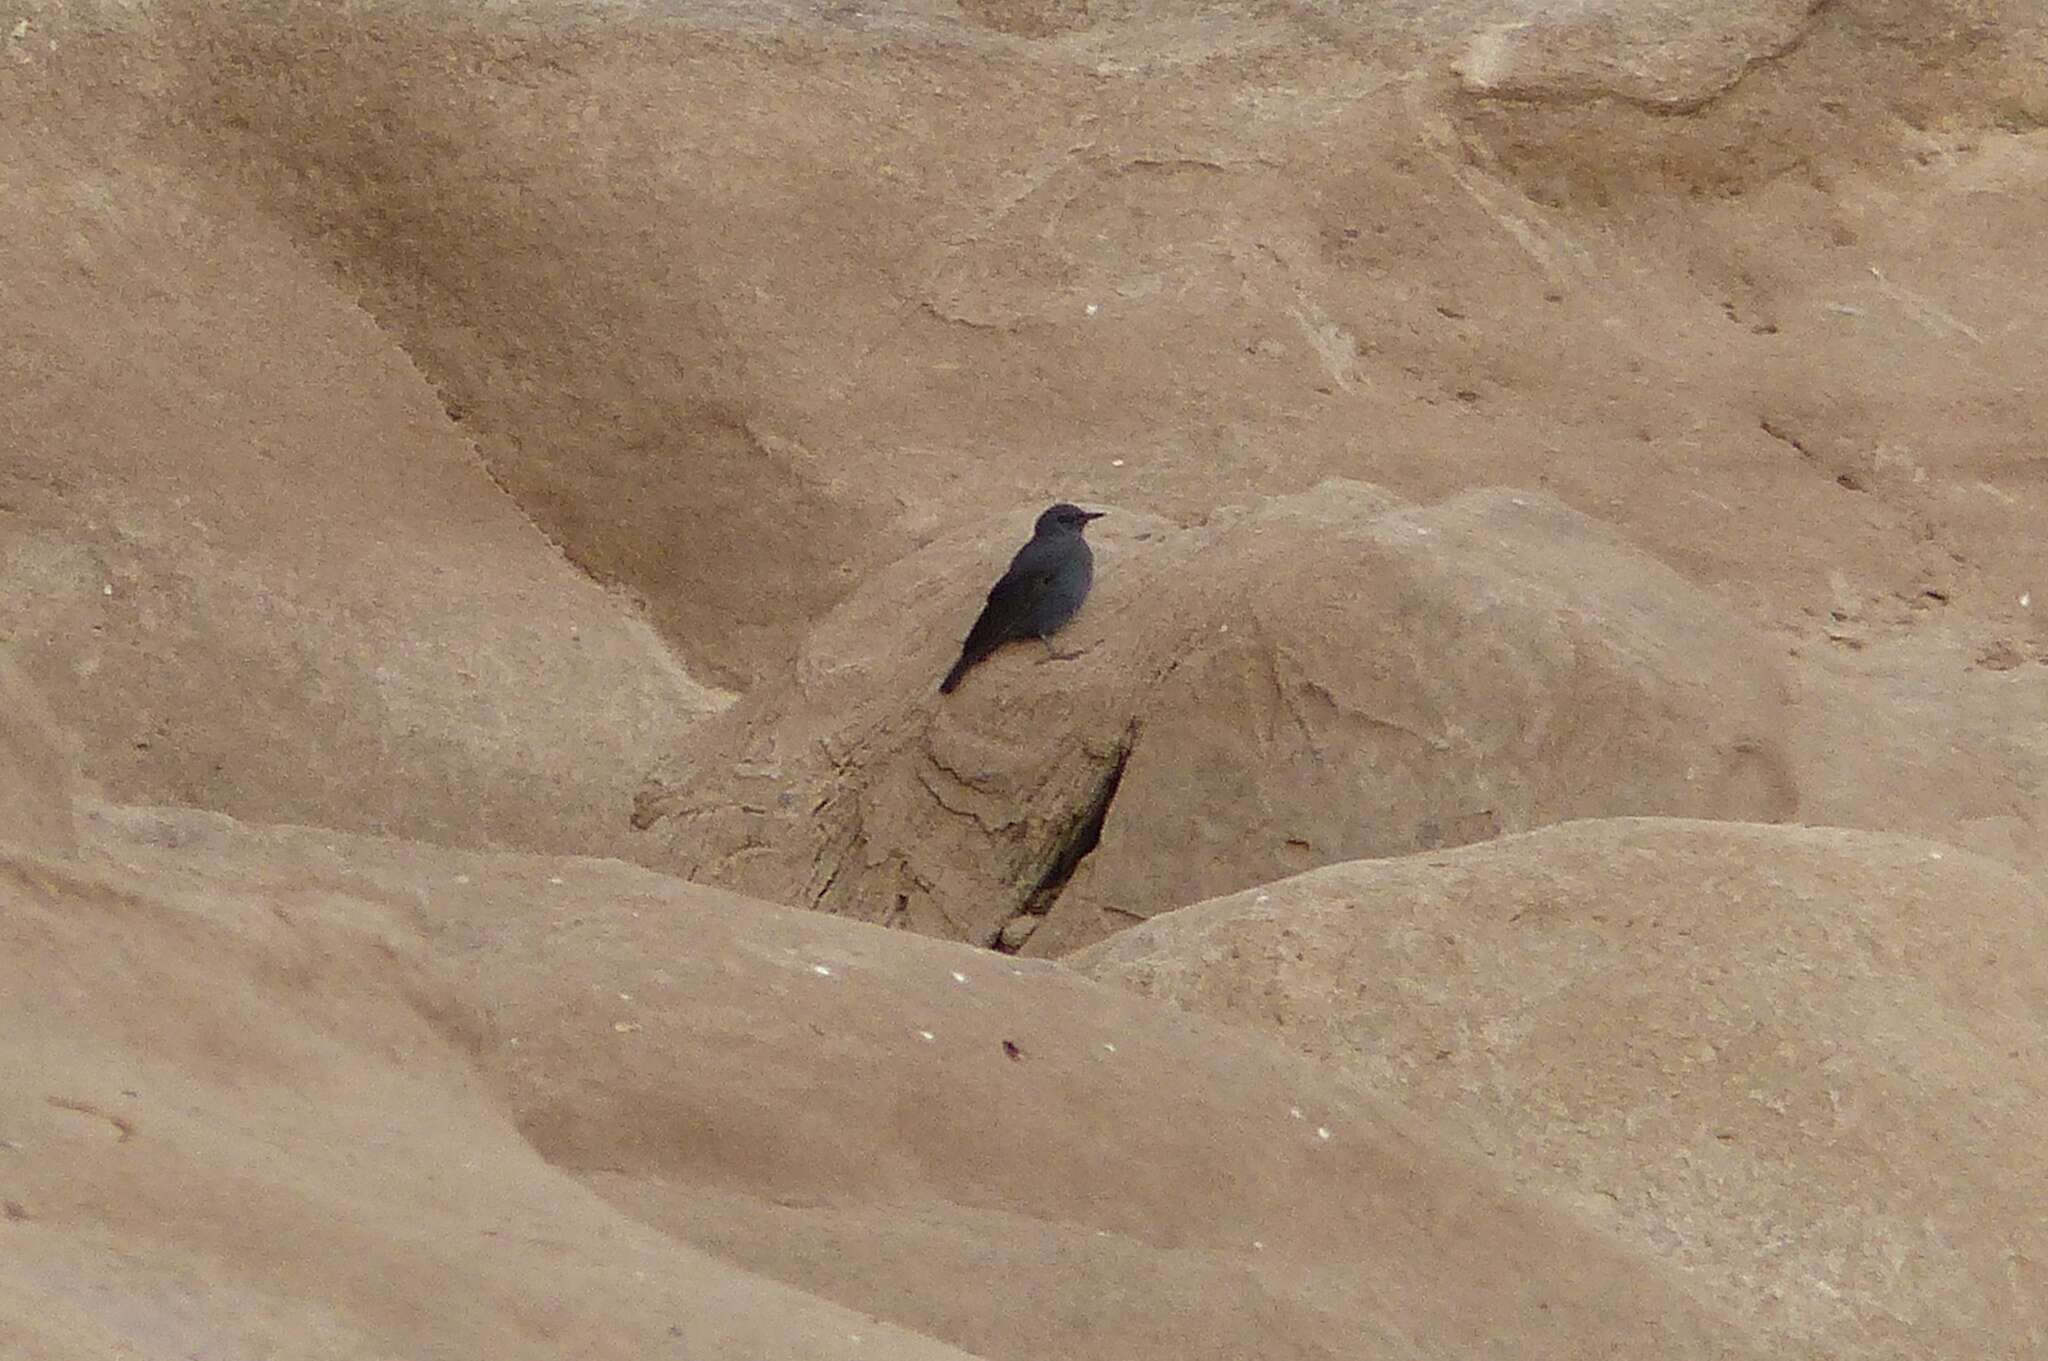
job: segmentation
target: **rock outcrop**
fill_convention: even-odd
[[[1590,520],[1537,493],[1482,491],[1432,507],[1406,507],[1362,484],[1331,483],[1184,531],[1099,521],[1097,591],[1059,645],[1082,656],[1059,662],[1026,645],[1001,652],[952,697],[934,691],[1005,531],[985,537],[970,559],[964,545],[935,548],[878,577],[823,624],[789,683],[763,688],[729,712],[642,797],[641,819],[661,840],[648,859],[760,897],[1032,953],[1055,953],[1161,911],[1318,863],[1461,844],[1564,819],[1642,811],[1766,821],[1791,816],[1797,801],[1783,758],[1782,680],[1765,644],[1722,605]]]
[[[1572,823],[1453,852],[1333,866],[1165,916],[1074,957],[1076,968],[1209,1017],[1259,1030],[1354,1073],[1406,1108],[1468,1131],[1520,1185],[1576,1206],[1641,1251],[1664,1259],[1737,1308],[1778,1354],[1886,1358],[2031,1355],[2048,1345],[2048,1297],[2034,1264],[2048,1259],[2048,1233],[2027,1190],[2048,1178],[2039,1131],[2048,1114],[2039,1056],[2048,1046],[2048,897],[2008,867],[1934,842],[1830,829],[1629,819]]]

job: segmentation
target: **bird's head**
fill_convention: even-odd
[[[1080,532],[1088,522],[1101,517],[1104,512],[1089,512],[1069,503],[1062,502],[1052,505],[1039,516],[1034,528],[1034,534],[1044,534],[1058,530]]]

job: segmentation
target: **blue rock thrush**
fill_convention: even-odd
[[[1080,608],[1092,585],[1093,557],[1082,533],[1087,522],[1100,517],[1103,512],[1088,512],[1068,503],[1057,503],[1037,518],[1032,539],[1015,555],[1004,575],[989,592],[986,604],[965,639],[960,657],[939,687],[942,694],[955,690],[967,672],[1007,642],[1034,637],[1044,640],[1066,624]]]

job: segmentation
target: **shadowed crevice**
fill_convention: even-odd
[[[1034,924],[1047,916],[1082,861],[1096,849],[1135,745],[1136,730],[1133,726],[1089,799],[1057,836],[1045,869],[1018,909],[1001,927],[990,944],[998,952],[1014,954],[1029,936],[1029,931],[1017,932],[1012,925],[1026,918]]]

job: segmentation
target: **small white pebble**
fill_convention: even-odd
[[[935,1040],[935,1034],[928,1030],[921,1030],[917,1032],[923,1040],[930,1042]]]
[[[1327,1127],[1323,1127],[1319,1126],[1316,1131],[1317,1137],[1321,1140],[1327,1140],[1331,1138],[1331,1130]]]
[[[1256,1250],[1263,1250],[1264,1246],[1263,1242],[1260,1240],[1252,1240],[1252,1247]]]
[[[631,994],[624,992],[620,992],[617,994],[619,999],[625,1001],[629,1001],[633,1000]]]
[[[1105,1042],[1103,1048],[1108,1052],[1113,1053],[1117,1052],[1116,1047],[1113,1043]]]
[[[103,595],[111,597],[114,593],[114,587],[110,584],[103,585]]]
[[[828,966],[821,964],[816,964],[812,966],[812,971],[818,975],[828,977],[832,975],[832,971]]]
[[[551,876],[548,881],[551,885],[560,885],[564,883],[563,877],[559,876]]]
[[[615,1032],[625,1034],[639,1031],[643,1027],[637,1022],[615,1022],[612,1027]]]
[[[1934,860],[1940,860],[1944,858],[1944,852],[1940,850],[1930,850],[1928,858]]]
[[[1086,305],[1085,310],[1086,315],[1093,316],[1097,314],[1099,310],[1099,305],[1091,302]]]
[[[1111,460],[1111,466],[1119,468],[1125,466],[1125,460],[1120,458]]]
[[[1294,1119],[1299,1120],[1305,1118],[1302,1109],[1298,1107],[1291,1107],[1289,1111],[1290,1116]]]
[[[471,883],[471,877],[465,874],[455,876],[454,882],[465,885]]]
[[[1023,970],[1013,967],[1011,970],[1012,975],[1020,977],[1023,976]]]
[[[1262,905],[1270,901],[1270,894],[1262,892],[1257,895],[1254,903]]]
[[[1420,536],[1427,536],[1433,531],[1426,526],[1414,526],[1416,533]]]
[[[2020,596],[2019,603],[2023,608],[2030,607],[2031,597],[2031,593],[2024,593]]]
[[[518,1037],[511,1037],[509,1040],[509,1046],[515,1048],[520,1046],[522,1040]]]
[[[957,971],[953,971],[952,977],[955,982],[964,984],[968,981],[967,977],[964,973]]]
[[[1218,625],[1218,633],[1229,633],[1229,627],[1227,623]]]

